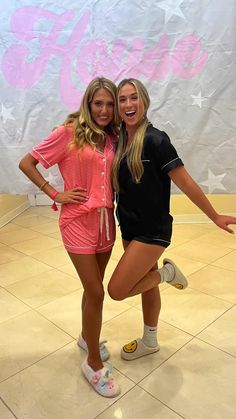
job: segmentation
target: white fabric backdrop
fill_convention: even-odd
[[[18,163],[21,157],[51,131],[54,126],[62,122],[70,111],[78,108],[83,91],[90,80],[96,76],[103,75],[117,82],[128,75],[143,81],[149,91],[152,103],[149,116],[154,125],[168,133],[191,174],[208,193],[236,193],[236,146],[235,142],[236,122],[235,112],[236,108],[236,0],[228,0],[135,0],[65,0],[59,1],[23,0],[12,0],[1,8],[0,24],[0,169],[1,193],[19,194],[32,193],[37,191],[18,169]],[[57,170],[53,168],[43,174],[55,186],[61,185]]]

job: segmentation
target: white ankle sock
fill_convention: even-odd
[[[175,274],[174,268],[170,263],[166,263],[162,268],[158,269],[159,274],[160,272],[161,279],[161,283],[165,282],[169,282],[174,278],[174,274]]]
[[[157,327],[148,326],[144,324],[143,335],[142,340],[145,345],[149,347],[156,347],[157,345]]]

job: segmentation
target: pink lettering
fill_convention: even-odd
[[[180,78],[184,79],[188,79],[193,77],[199,73],[205,65],[208,60],[208,53],[202,53],[201,49],[200,40],[198,37],[189,35],[185,37],[181,40],[177,42],[175,49],[172,56],[172,68],[176,75]]]
[[[189,35],[178,40],[172,49],[169,44],[169,38],[168,34],[163,34],[152,49],[145,48],[144,39],[134,39],[132,42],[120,39],[113,42],[110,47],[103,39],[95,39],[84,42],[86,30],[90,22],[90,10],[85,11],[70,35],[69,39],[63,44],[59,43],[58,39],[65,27],[75,16],[74,11],[68,11],[60,15],[37,7],[23,7],[13,14],[11,22],[11,30],[19,42],[10,46],[2,57],[2,72],[7,82],[14,87],[29,89],[39,81],[50,59],[55,56],[60,57],[61,61],[59,72],[61,97],[66,106],[72,109],[77,108],[84,90],[84,86],[94,77],[103,75],[114,80],[121,79],[125,77],[138,77],[143,76],[149,80],[155,81],[164,79],[172,71],[177,78],[188,79],[193,77],[200,73],[208,61],[208,53],[202,51],[200,38],[195,35]],[[41,18],[51,24],[47,34],[39,34],[35,27]],[[38,53],[34,51],[36,40],[38,44]]]

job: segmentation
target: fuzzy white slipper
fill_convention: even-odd
[[[110,354],[106,346],[105,347],[106,340],[103,340],[99,342],[99,346],[101,359],[102,361],[106,361],[109,359],[110,355]],[[77,341],[77,345],[81,348],[87,352],[88,352],[87,344],[83,338],[82,335],[80,335]]]
[[[121,357],[125,360],[133,360],[156,352],[160,350],[159,344],[155,347],[149,347],[144,344],[142,340],[142,339],[139,338],[127,344],[121,349]]]
[[[116,382],[112,374],[111,370],[111,366],[105,366],[101,369],[97,371],[95,371],[88,365],[87,360],[85,360],[82,365],[82,370],[84,374],[84,375],[96,392],[105,397],[109,398],[118,396],[120,393],[120,387]]]

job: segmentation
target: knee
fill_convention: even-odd
[[[108,293],[109,295],[112,299],[117,301],[121,301],[126,298],[126,297],[122,291],[116,286],[112,283],[110,282],[108,285]]]
[[[93,305],[93,306],[103,304],[105,293],[103,288],[98,288],[100,289],[92,289],[85,293],[86,295],[86,299],[89,303]]]

